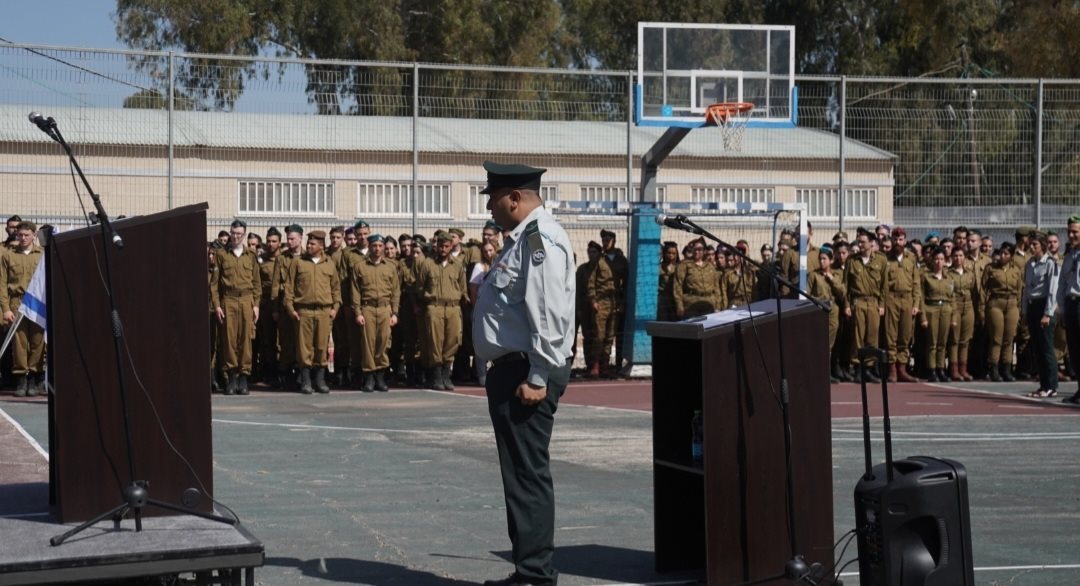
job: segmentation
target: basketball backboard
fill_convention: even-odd
[[[794,82],[795,27],[790,26],[642,22],[638,24],[638,72],[635,89],[635,122],[642,126],[670,126],[696,127],[704,124],[706,107],[716,102],[751,102],[754,106],[749,127],[792,127],[797,121],[797,92]]]

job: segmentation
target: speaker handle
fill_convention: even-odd
[[[868,480],[873,479],[873,470],[870,437],[870,428],[866,381],[866,377],[860,376],[861,382],[861,391],[863,423],[865,470],[864,478]],[[891,437],[891,427],[888,402],[887,377],[881,372],[885,445],[887,481],[892,482],[894,473],[893,469]],[[865,371],[867,358],[875,358],[880,373],[881,367],[887,360],[887,353],[885,349],[867,346],[858,349],[857,353],[861,370]]]

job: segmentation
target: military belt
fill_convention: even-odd
[[[925,300],[925,304],[929,306],[942,306],[949,302],[945,300]]]
[[[333,307],[332,304],[294,304],[294,308],[298,310],[313,310],[328,309]]]
[[[455,307],[459,305],[459,301],[434,301],[429,304],[430,306],[443,307]]]
[[[361,301],[361,307],[387,307],[391,305],[390,300],[375,300],[373,301]]]
[[[224,296],[231,297],[243,297],[252,295],[254,291],[250,290],[228,290],[222,293]]]

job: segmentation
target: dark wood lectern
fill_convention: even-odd
[[[751,310],[765,314],[724,324],[719,319],[672,323],[650,322],[646,328],[653,337],[653,396],[655,525],[655,556],[658,571],[704,568],[708,584],[732,584],[780,574],[792,554],[789,546],[785,464],[775,299],[751,304]],[[789,383],[796,522],[799,552],[808,562],[832,567],[833,519],[828,333],[827,314],[807,301],[784,300],[782,320],[786,372]],[[704,421],[704,461],[694,464],[691,452],[693,411],[702,409]]]
[[[113,222],[125,245],[122,249],[111,248],[113,293],[123,329],[122,359],[130,418],[136,480],[147,480],[152,498],[180,505],[184,489],[200,487],[185,462],[167,445],[170,440],[212,495],[212,468],[206,244],[206,203]],[[122,488],[130,482],[108,298],[105,289],[105,260],[98,226],[56,234],[48,251],[49,374],[55,393],[51,398],[50,439],[51,493],[56,516],[64,523],[88,520],[121,503]],[[148,506],[144,515],[176,514]],[[205,497],[196,509],[209,513],[211,506]]]

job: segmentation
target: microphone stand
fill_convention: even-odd
[[[47,118],[47,124],[40,129],[61,145],[82,181],[93,202],[101,233],[105,267],[106,295],[108,297],[115,355],[118,388],[123,420],[123,431],[126,446],[129,484],[122,489],[122,500],[120,504],[92,519],[50,540],[51,546],[59,546],[71,537],[112,516],[115,529],[119,529],[120,521],[130,512],[134,514],[136,532],[142,532],[142,509],[148,505],[232,525],[238,522],[234,519],[204,512],[150,498],[147,480],[137,480],[122,355],[122,345],[123,327],[117,310],[113,289],[109,241],[122,250],[124,243],[113,227],[99,197],[93,190],[78,163],[70,147],[52,118]]]
[[[792,581],[797,584],[803,582],[817,586],[822,576],[820,574],[824,569],[820,563],[808,565],[799,551],[796,526],[792,453],[792,436],[790,424],[790,400],[789,385],[785,365],[782,323],[782,310],[781,297],[777,290],[776,301],[776,320],[778,333],[781,406],[784,436],[784,455],[785,461],[789,544],[792,558],[785,564],[784,571],[775,575],[738,584],[738,586],[750,586],[785,579]],[[680,216],[676,219],[686,225],[683,228],[690,232],[706,237],[731,251],[742,259],[766,274],[775,282],[784,285],[797,292],[824,311],[829,312],[830,308],[824,302],[811,297],[799,287],[777,273],[774,267],[767,267],[751,258],[736,247],[730,245],[687,218]]]

